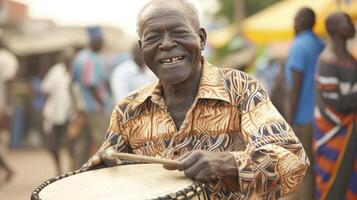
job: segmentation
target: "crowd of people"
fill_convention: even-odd
[[[137,45],[133,45],[132,55],[119,65],[115,66],[111,76],[106,72],[105,61],[100,55],[105,44],[101,27],[97,26],[91,26],[86,29],[89,40],[89,46],[77,52],[74,47],[67,47],[59,52],[56,60],[56,64],[50,67],[45,71],[41,69],[37,76],[27,81],[15,55],[1,45],[0,60],[1,64],[0,105],[1,115],[0,122],[1,137],[11,137],[10,148],[17,148],[23,144],[23,140],[31,133],[24,134],[28,129],[37,128],[41,142],[46,146],[53,158],[57,174],[64,173],[60,150],[64,143],[70,156],[71,170],[80,168],[97,149],[102,140],[114,102],[127,95],[136,89],[156,80],[155,75],[146,68]],[[0,156],[0,165],[6,172],[6,182],[12,178],[13,171],[4,159]],[[24,105],[28,103],[28,96],[31,96],[30,104],[33,108],[29,123],[25,123],[26,118],[24,116],[27,111]],[[2,138],[2,145],[7,145]]]
[[[174,168],[185,172],[186,176],[195,180],[209,182],[206,193],[213,199],[250,199],[264,196],[271,200],[290,194],[287,199],[357,199],[357,90],[357,62],[347,48],[347,41],[355,36],[355,28],[350,17],[342,12],[333,13],[326,18],[326,27],[329,39],[325,44],[313,31],[316,16],[311,8],[300,8],[294,20],[295,37],[284,65],[284,83],[288,91],[286,98],[289,105],[287,109],[276,109],[270,99],[275,99],[274,92],[269,95],[258,81],[245,73],[234,69],[226,69],[210,65],[201,53],[205,48],[207,35],[205,29],[201,27],[194,6],[186,1],[169,1],[155,0],[149,2],[140,12],[137,23],[139,43],[133,46],[131,59],[117,66],[111,74],[107,73],[99,53],[105,45],[101,28],[96,26],[87,27],[87,32],[90,40],[88,47],[77,52],[72,48],[66,48],[61,52],[58,63],[50,68],[37,87],[44,95],[45,104],[42,110],[44,136],[59,175],[63,172],[59,150],[65,137],[73,169],[90,169],[100,164],[107,165],[120,162],[106,152],[118,151],[180,160],[180,164]],[[12,81],[20,72],[15,58],[3,48],[0,52],[0,130],[10,130],[8,115],[22,111],[11,110],[9,95]],[[10,180],[13,172],[0,155],[0,165],[6,172],[6,179]]]

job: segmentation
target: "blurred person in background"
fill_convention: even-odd
[[[281,98],[282,96],[286,96],[286,88],[284,70],[284,63],[283,59],[272,56],[268,52],[264,52],[257,60],[256,69],[254,76],[260,81],[266,90],[273,104],[277,109],[283,116],[283,117],[287,117],[286,112],[286,103],[285,98]]]
[[[285,66],[285,74],[290,95],[290,110],[288,118],[288,122],[292,125],[295,133],[302,143],[310,161],[312,161],[312,148],[313,128],[312,124],[313,120],[314,100],[314,76],[317,59],[324,47],[323,42],[317,37],[313,31],[313,27],[315,23],[315,12],[311,9],[306,7],[300,9],[297,13],[294,20],[295,37],[292,44]],[[308,169],[302,185],[298,191],[292,196],[292,199],[305,199],[309,200],[314,198],[314,176],[311,164]]]
[[[47,66],[42,65],[37,67],[34,76],[31,76],[30,80],[31,86],[31,110],[29,114],[30,118],[29,119],[29,124],[30,122],[29,128],[30,128],[26,136],[26,141],[27,145],[34,146],[44,144],[46,139],[45,138],[45,134],[43,128],[43,118],[42,114],[45,103],[45,94],[41,87],[42,82],[44,77],[47,72]]]
[[[3,42],[2,38],[0,38],[0,140],[1,150],[6,149],[7,144],[6,143],[6,138],[9,138],[10,130],[10,118],[12,114],[12,103],[10,99],[11,97],[10,93],[12,84],[19,67],[18,61],[14,54],[7,50]],[[10,181],[10,180],[13,175],[13,171],[10,167],[5,160],[4,156],[2,155],[4,152],[0,150],[0,169],[4,170],[6,174],[5,179],[6,182]]]
[[[26,76],[26,68],[20,67],[15,77],[14,83],[12,85],[10,93],[13,107],[13,111],[11,123],[11,138],[10,147],[13,149],[19,148],[23,145],[28,134],[31,120],[30,119],[31,102],[32,98],[31,97],[32,95],[30,83]]]
[[[111,77],[111,87],[113,95],[115,102],[118,102],[122,98],[126,96],[131,92],[156,80],[157,80],[156,76],[146,66],[140,50],[140,46],[137,44],[135,44],[132,50],[132,57],[126,61],[116,66]]]
[[[74,49],[69,48],[64,50],[60,54],[60,62],[51,67],[45,76],[42,82],[41,87],[42,91],[46,94],[46,100],[45,105],[43,110],[44,126],[45,133],[48,135],[48,144],[50,152],[54,159],[56,168],[56,171],[58,175],[64,172],[61,168],[61,161],[59,153],[61,141],[66,134],[67,124],[70,118],[71,112],[71,105],[70,86],[71,80],[70,69],[72,60],[74,53]]]
[[[103,138],[103,133],[106,129],[106,122],[108,121],[112,106],[112,100],[108,83],[109,79],[105,72],[103,60],[99,56],[100,51],[103,49],[104,45],[103,33],[101,28],[97,26],[91,26],[86,28],[90,40],[89,47],[81,50],[75,57],[73,62],[72,77],[74,83],[78,86],[80,95],[83,100],[84,105],[80,107],[76,106],[77,111],[81,113],[77,116],[85,116],[86,126],[82,128],[83,132],[75,148],[76,160],[75,168],[78,168],[88,159],[89,155],[99,147]]]
[[[355,34],[355,29],[350,16],[342,12],[337,12],[328,16],[326,20],[326,27],[331,40],[327,47],[323,51],[319,59],[316,77],[316,97],[315,118],[316,125],[315,138],[315,166],[317,191],[316,195],[318,199],[342,199],[357,200],[357,98],[357,62],[347,48],[347,40],[353,38]]]

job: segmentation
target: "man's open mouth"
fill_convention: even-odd
[[[177,57],[167,58],[160,60],[160,64],[161,63],[165,65],[170,65],[175,64],[181,61],[181,59],[182,61],[184,57],[183,56],[179,56]]]

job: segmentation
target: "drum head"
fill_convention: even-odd
[[[39,195],[40,199],[45,200],[111,200],[115,199],[132,200],[152,199],[164,196],[178,191],[188,187],[193,184],[193,181],[185,177],[184,172],[174,171],[170,171],[163,169],[162,165],[156,164],[139,164],[137,165],[126,165],[90,171],[67,177],[57,181],[43,188]]]

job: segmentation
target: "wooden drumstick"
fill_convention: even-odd
[[[110,150],[105,153],[109,156],[107,157],[116,157],[120,159],[135,161],[149,163],[165,164],[170,165],[176,166],[180,163],[179,161],[161,158],[146,156],[134,154],[125,153],[117,152],[113,151],[115,150]]]

